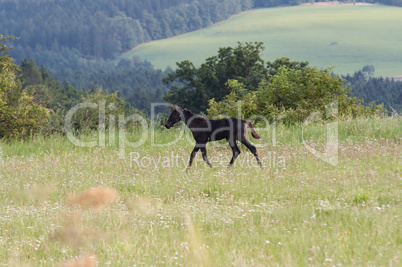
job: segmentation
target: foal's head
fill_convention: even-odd
[[[193,114],[190,110],[184,109],[183,109],[177,105],[174,105],[174,107],[166,123],[165,122],[165,127],[168,129],[172,127],[172,126],[181,120],[186,121],[186,118],[193,116]]]
[[[171,113],[166,123],[165,122],[165,127],[168,129],[172,127],[175,124],[181,120],[180,112],[182,112],[180,107],[176,105],[175,104],[174,108]]]
[[[169,129],[171,127],[180,121],[188,122],[187,121],[188,119],[194,115],[191,111],[185,108],[186,109],[183,109],[177,105],[174,105],[173,108],[172,113],[170,113],[170,115],[166,123],[165,122],[165,127]]]

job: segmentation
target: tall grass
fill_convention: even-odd
[[[118,266],[145,265],[198,265],[202,266],[251,265],[265,266],[270,265],[400,265],[402,248],[401,217],[401,142],[402,122],[400,118],[346,120],[338,123],[338,164],[333,166],[317,158],[306,149],[303,141],[321,151],[325,146],[325,125],[298,125],[291,127],[279,125],[257,130],[263,137],[258,149],[265,168],[258,168],[253,156],[244,148],[231,170],[227,168],[231,152],[225,143],[208,144],[208,155],[215,168],[209,168],[198,154],[192,168],[185,171],[193,143],[185,134],[175,144],[168,146],[154,146],[176,141],[182,129],[156,130],[154,143],[150,134],[143,145],[136,147],[126,147],[124,158],[117,142],[107,143],[105,147],[98,146],[87,148],[75,146],[64,136],[43,137],[24,142],[0,143],[0,262],[13,266],[36,266],[81,263]],[[129,140],[138,140],[141,133],[127,133]],[[79,138],[96,141],[97,132]]]

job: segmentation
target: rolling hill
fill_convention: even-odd
[[[334,72],[341,74],[353,73],[366,65],[375,65],[375,76],[402,76],[402,12],[402,8],[376,5],[364,6],[342,5],[332,5],[330,6],[303,6],[257,9],[237,15],[228,20],[203,29],[173,37],[143,44],[117,58],[116,62],[123,58],[130,58],[137,56],[152,63],[158,68],[175,67],[176,62],[187,59],[199,65],[208,57],[216,54],[219,47],[236,45],[238,41],[242,42],[263,41],[266,48],[263,54],[264,59],[270,61],[282,56],[301,61],[308,60],[313,65],[324,68],[330,66],[334,66]]]

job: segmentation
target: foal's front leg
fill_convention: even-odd
[[[201,149],[202,154],[204,162],[205,161],[212,169],[212,166],[207,157],[206,148],[206,144],[203,144],[200,149]]]
[[[207,157],[206,150],[206,144],[202,144],[196,143],[196,144],[190,156],[189,165],[188,167],[191,167],[193,160],[197,152],[201,149],[202,154],[204,162],[205,161],[211,168],[212,166]]]
[[[200,148],[197,144],[196,145],[191,153],[189,163],[188,168],[191,167],[193,160],[196,154]]]

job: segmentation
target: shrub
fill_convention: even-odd
[[[270,121],[281,121],[287,123],[292,123],[305,121],[315,113],[322,120],[332,120],[336,117],[340,118],[351,117],[383,115],[387,112],[382,106],[372,104],[368,106],[362,106],[363,100],[356,97],[348,97],[351,91],[349,87],[344,83],[343,79],[333,74],[331,67],[321,71],[314,67],[293,68],[283,65],[267,80],[262,81],[259,85],[256,91],[248,92],[244,90],[245,87],[239,82],[234,80],[228,81],[227,85],[231,88],[231,93],[225,97],[222,101],[217,102],[213,99],[209,101],[209,108],[207,111],[210,116],[214,116],[218,114],[226,114],[230,116],[237,116],[239,108],[246,119],[252,116],[263,116]],[[329,106],[333,108],[331,112],[328,111]]]

